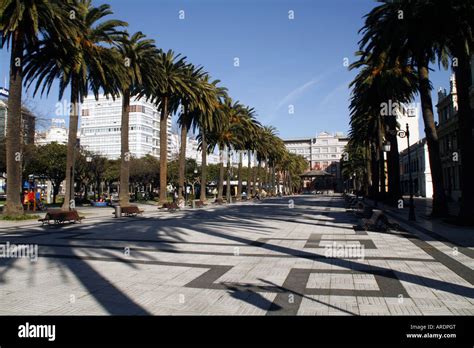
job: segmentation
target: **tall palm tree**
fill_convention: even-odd
[[[474,183],[472,179],[474,176],[474,164],[471,160],[474,156],[474,146],[472,130],[474,125],[472,117],[473,111],[470,101],[470,91],[472,87],[470,58],[474,51],[474,5],[472,1],[450,0],[438,3],[438,12],[443,20],[440,24],[441,28],[438,38],[438,46],[446,48],[453,63],[452,68],[455,74],[456,82],[458,109],[457,113],[459,126],[458,141],[460,152],[461,163],[460,170],[460,177],[462,185],[462,193],[460,205],[459,216],[461,221],[472,224],[474,224]],[[446,59],[441,54],[445,52],[441,48],[438,52],[438,60]]]
[[[151,99],[157,107],[160,114],[160,194],[159,196],[160,204],[166,203],[167,199],[167,162],[168,118],[179,109],[180,97],[185,94],[192,94],[193,92],[187,80],[187,67],[186,58],[176,54],[171,50],[160,53],[156,62],[155,82],[152,93]]]
[[[383,115],[381,106],[391,101],[402,105],[412,100],[417,87],[417,80],[412,68],[398,60],[391,61],[384,52],[377,56],[365,55],[359,52],[362,59],[351,65],[351,69],[358,68],[362,69],[350,85],[353,89],[350,106],[351,114],[350,124],[351,128],[350,137],[353,145],[358,144],[367,149],[372,147],[377,164],[373,169],[378,170],[377,176],[376,187],[380,186],[384,193],[385,179],[385,167],[383,157],[382,144],[385,138],[393,144],[388,155],[388,191],[390,200],[393,205],[401,196],[400,183],[399,160],[397,137],[398,125],[395,114]]]
[[[390,56],[399,57],[403,60],[411,60],[411,64],[416,68],[418,83],[418,91],[420,95],[422,112],[429,154],[430,166],[433,185],[433,203],[432,216],[445,216],[447,212],[446,198],[443,181],[438,137],[435,124],[431,91],[432,87],[429,77],[429,65],[437,56],[442,55],[443,47],[438,44],[438,38],[443,35],[439,27],[431,24],[445,21],[439,10],[437,1],[393,1],[385,0],[383,4],[373,9],[366,17],[365,25],[362,30],[363,36],[360,45],[361,49],[375,56],[386,51]],[[429,30],[420,30],[420,28],[429,28]],[[403,18],[399,19],[401,13]]]
[[[206,104],[205,110],[201,111],[198,116],[197,121],[195,124],[197,129],[199,130],[198,138],[199,142],[199,147],[202,156],[200,186],[201,186],[200,197],[201,202],[206,202],[207,171],[207,154],[214,149],[215,146],[209,146],[208,143],[213,133],[218,128],[226,122],[226,115],[220,111],[222,103],[222,99],[227,96],[227,89],[217,85],[221,82],[219,80],[215,80],[210,83],[211,89]],[[209,76],[205,76],[205,80],[209,83]]]
[[[276,140],[277,138],[277,134],[276,129],[272,126],[266,126],[259,128],[258,137],[256,148],[257,168],[256,173],[254,170],[254,179],[253,190],[256,194],[257,190],[257,184],[260,191],[262,187],[262,183],[259,179],[263,161],[265,163],[265,170],[270,170],[272,162],[275,158],[275,154],[280,151],[280,147],[282,143],[280,143]],[[278,147],[278,149],[274,147]]]
[[[239,154],[238,172],[237,199],[241,199],[242,195],[242,181],[243,153],[245,150],[250,151],[252,140],[256,135],[258,131],[258,129],[261,125],[256,119],[256,114],[254,109],[248,106],[242,109],[243,115],[242,123],[241,121],[236,127],[236,130],[239,134],[240,141],[234,145]],[[250,179],[250,175],[247,176],[247,192],[249,185]],[[248,174],[250,170],[250,157],[249,155],[248,163],[249,167],[248,170]]]
[[[2,48],[6,45],[11,46],[11,51],[9,85],[8,112],[6,136],[7,183],[7,198],[4,212],[9,215],[16,215],[24,212],[20,198],[21,188],[21,171],[20,167],[22,151],[21,146],[21,138],[17,135],[21,133],[21,105],[23,81],[24,54],[29,52],[38,45],[38,38],[42,35],[49,35],[59,41],[65,41],[69,37],[74,37],[78,29],[68,13],[73,10],[72,1],[46,0],[2,0],[0,4],[0,47]]]
[[[206,112],[214,97],[214,91],[213,87],[206,79],[207,73],[200,67],[196,67],[191,64],[186,68],[187,80],[191,87],[192,93],[186,93],[181,96],[181,103],[182,109],[178,121],[181,128],[181,136],[179,158],[179,177],[178,181],[179,185],[178,194],[178,198],[183,198],[185,187],[185,177],[186,155],[187,138],[189,130],[196,127],[201,115]]]
[[[69,118],[69,126],[66,177],[66,190],[63,209],[72,209],[74,197],[74,160],[77,144],[76,138],[78,127],[79,106],[91,88],[97,99],[101,88],[107,94],[117,95],[119,91],[108,80],[108,76],[115,75],[115,70],[122,67],[116,64],[118,60],[116,52],[109,47],[124,34],[118,29],[127,25],[127,23],[119,20],[102,20],[107,16],[113,13],[109,5],[102,5],[98,7],[93,7],[90,0],[76,0],[75,4],[77,9],[76,20],[80,25],[81,29],[75,40],[60,42],[47,34],[36,50],[26,58],[25,75],[30,85],[36,80],[34,95],[42,85],[41,93],[45,92],[49,93],[52,84],[57,77],[60,81],[59,100],[63,97],[66,87],[70,86],[70,98],[71,106]]]
[[[147,38],[142,32],[136,32],[131,37],[127,33],[117,41],[115,46],[120,58],[119,64],[123,65],[124,69],[123,74],[118,76],[117,83],[121,92],[122,98],[121,135],[120,187],[119,198],[121,207],[129,205],[129,175],[130,170],[129,137],[129,124],[130,102],[131,97],[135,96],[145,89],[150,90],[152,84],[151,77],[154,71],[156,60],[159,52],[155,45],[155,41]]]

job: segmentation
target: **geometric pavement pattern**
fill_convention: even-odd
[[[94,315],[101,314],[124,315],[406,315],[474,315],[474,249],[468,245],[455,245],[429,232],[401,223],[404,231],[374,232],[357,230],[358,218],[346,211],[344,201],[339,195],[329,196],[293,196],[294,205],[291,209],[287,198],[273,198],[255,203],[248,202],[172,213],[158,212],[146,213],[144,217],[116,219],[106,217],[84,220],[83,224],[0,228],[0,244],[38,244],[39,256],[35,263],[25,259],[0,259],[0,315]],[[336,243],[340,246],[364,246],[364,258],[326,257],[325,248]]]

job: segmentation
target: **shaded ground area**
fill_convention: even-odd
[[[346,211],[343,200],[338,196],[293,196],[294,207],[284,198],[267,199],[258,203],[243,203],[211,209],[190,210],[169,214],[149,212],[143,217],[116,220],[110,217],[86,220],[83,224],[58,227],[32,225],[0,228],[0,244],[38,244],[39,257],[36,262],[15,258],[0,258],[0,314],[70,314],[74,315],[115,314],[145,315],[149,314],[204,315],[222,314],[233,315],[377,315],[423,314],[474,315],[474,289],[472,247],[436,238],[436,234],[428,233],[406,226],[408,232],[367,232],[354,229],[358,219]],[[363,255],[336,254],[337,250],[363,250]],[[328,258],[328,250],[335,252]]]

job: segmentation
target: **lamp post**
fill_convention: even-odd
[[[401,138],[407,138],[407,147],[408,161],[409,183],[409,196],[410,194],[409,203],[409,212],[408,221],[416,221],[415,212],[415,208],[413,194],[413,184],[412,175],[411,160],[411,156],[409,136],[410,136],[408,123],[406,123],[406,130],[402,130],[396,131],[397,130],[390,131],[391,134],[395,134]],[[390,142],[386,141],[383,145],[383,152],[390,152],[391,146]]]

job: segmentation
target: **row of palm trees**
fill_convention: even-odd
[[[471,82],[470,57],[473,53],[474,5],[471,1],[457,0],[390,1],[386,0],[365,16],[365,24],[361,31],[359,60],[350,67],[360,71],[351,84],[352,90],[350,109],[350,139],[348,150],[351,160],[346,166],[347,170],[363,178],[362,187],[366,194],[375,197],[386,194],[393,203],[400,198],[400,177],[398,151],[396,137],[400,126],[394,116],[381,116],[381,105],[390,101],[400,103],[412,102],[417,93],[420,98],[429,156],[434,194],[432,216],[443,216],[447,214],[447,209],[437,131],[435,121],[431,94],[432,86],[430,80],[430,64],[437,62],[445,68],[451,66],[455,73],[458,95],[459,138],[461,165],[462,197],[460,215],[462,219],[471,220],[474,215],[474,170],[472,161],[474,154],[472,132],[473,127],[472,112],[469,97]],[[382,148],[383,142],[389,140],[392,146],[387,158],[388,187],[385,187],[385,167]]]
[[[22,87],[33,88],[33,94],[49,94],[53,84],[59,81],[59,99],[69,88],[70,98],[69,132],[66,174],[66,197],[63,209],[69,209],[74,198],[74,175],[76,139],[80,104],[90,91],[98,98],[100,92],[113,98],[122,97],[122,108],[120,188],[120,205],[129,205],[129,174],[130,170],[129,133],[130,102],[132,98],[145,98],[155,104],[160,116],[160,159],[167,159],[167,120],[175,114],[179,114],[178,123],[181,129],[181,144],[179,174],[179,196],[183,196],[185,180],[185,154],[187,134],[192,131],[198,133],[202,155],[201,186],[206,188],[206,155],[217,147],[222,154],[227,153],[228,169],[232,150],[239,153],[238,177],[241,177],[243,152],[248,151],[249,164],[252,158],[266,168],[274,189],[276,180],[284,183],[286,194],[294,191],[295,176],[304,170],[306,164],[301,157],[288,153],[273,128],[263,126],[257,121],[254,109],[232,100],[219,80],[213,80],[203,68],[187,62],[186,58],[170,50],[165,52],[156,46],[154,40],[148,39],[141,31],[130,35],[126,30],[127,22],[107,18],[113,13],[109,5],[93,6],[90,0],[2,0],[0,7],[0,28],[2,39],[1,46],[9,45],[11,52],[7,131],[7,200],[5,210],[6,214],[13,215],[23,213],[20,198],[21,185],[19,156],[22,152],[21,140],[15,135],[20,132]],[[167,169],[167,160],[160,160],[160,203],[166,203]],[[252,184],[248,181],[250,194],[259,188],[253,167],[248,165],[248,178],[253,177]],[[202,189],[200,200],[206,201],[206,191]],[[242,194],[242,183],[239,179],[238,197]],[[221,155],[221,171],[224,171],[224,157]],[[224,181],[220,180],[220,193]]]

